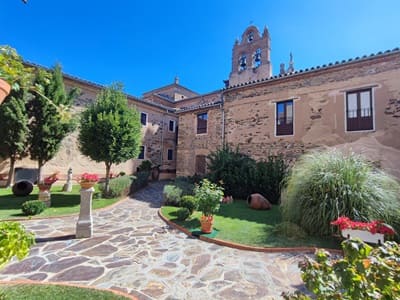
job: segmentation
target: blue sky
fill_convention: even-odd
[[[289,52],[293,53],[296,69],[301,69],[400,47],[400,0],[373,0],[365,1],[353,0],[265,1],[205,0],[137,1],[133,0],[95,1],[70,0],[66,1],[30,0],[26,6],[19,0],[4,0],[1,5],[0,16],[1,23],[0,44],[8,44],[15,48],[26,60],[49,67],[58,62],[63,66],[63,72],[104,85],[117,81],[124,83],[126,93],[138,96],[149,90],[172,83],[175,76],[179,76],[181,84],[199,93],[206,93],[223,87],[223,80],[229,77],[231,66],[231,56],[233,43],[251,23],[261,30],[267,25],[271,35],[271,58],[274,74],[279,73],[279,64],[289,60]]]

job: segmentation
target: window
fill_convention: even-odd
[[[258,48],[255,52],[253,56],[253,67],[254,69],[258,68],[261,64],[261,48]]]
[[[147,114],[143,112],[141,112],[141,117],[140,121],[141,119],[141,124],[145,126],[147,123]]]
[[[208,114],[206,113],[202,113],[197,115],[197,134],[207,133],[207,126]]]
[[[168,149],[167,154],[167,158],[169,161],[173,160],[173,149]]]
[[[246,55],[243,54],[239,59],[239,72],[246,70],[247,66],[247,60]]]
[[[372,97],[372,93],[371,89],[368,89],[351,92],[346,93],[346,125],[347,131],[352,131],[373,130],[373,118]]]
[[[195,161],[195,173],[199,175],[205,175],[206,173],[206,156],[204,155],[197,155]]]
[[[247,40],[249,43],[253,41],[254,38],[254,34],[251,30],[247,35]]]
[[[290,101],[278,102],[276,105],[276,134],[277,136],[286,135],[292,135],[293,133],[293,100],[288,100]]]
[[[138,159],[144,159],[145,150],[145,146],[140,146],[140,152],[138,156]]]
[[[171,132],[175,132],[175,121],[171,120],[169,122],[169,131]]]

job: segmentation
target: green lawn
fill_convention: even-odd
[[[0,293],[5,294],[5,299],[22,300],[41,300],[45,299],[60,300],[77,300],[90,299],[113,300],[123,300],[130,299],[107,291],[102,291],[86,288],[57,285],[38,285],[20,284],[18,285],[0,285]]]
[[[62,215],[78,213],[80,208],[80,185],[74,185],[72,192],[62,192],[62,185],[53,185],[51,189],[51,207],[48,208],[36,217],[42,217]],[[25,197],[17,197],[13,195],[10,188],[0,188],[0,220],[18,218],[26,217],[22,214],[21,206],[23,202],[30,200],[37,200],[39,191],[37,187],[35,186],[31,194]],[[95,199],[94,197],[92,204],[93,209],[105,207],[117,202],[119,199],[115,198],[109,199]],[[96,191],[97,187],[95,187]]]
[[[323,238],[309,237],[300,239],[290,238],[274,233],[275,226],[282,222],[281,214],[278,206],[274,205],[271,210],[255,210],[248,208],[246,201],[238,201],[231,204],[222,204],[220,210],[214,217],[214,228],[217,232],[215,238],[219,239],[252,246],[271,247],[309,247],[340,248],[340,242],[333,238]],[[200,229],[200,224],[199,220],[201,212],[195,212],[190,219],[183,221],[178,221],[176,211],[180,208],[169,206],[165,206],[161,208],[162,214],[170,220],[190,230]]]

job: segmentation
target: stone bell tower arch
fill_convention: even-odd
[[[247,28],[242,35],[241,40],[236,40],[232,52],[232,67],[229,79],[229,84],[230,86],[242,83],[269,77],[272,75],[272,69],[270,59],[270,36],[267,28],[265,27],[261,35],[257,27],[252,25]]]

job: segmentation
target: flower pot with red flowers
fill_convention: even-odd
[[[341,233],[344,238],[358,238],[366,242],[370,243],[381,244],[384,242],[385,236],[389,237],[394,236],[395,232],[393,228],[387,224],[386,224],[381,221],[377,220],[369,222],[352,221],[347,217],[343,216],[330,223],[333,225],[339,226]]]
[[[195,197],[198,203],[198,209],[203,213],[200,220],[201,226],[201,231],[204,233],[211,233],[213,229],[213,222],[214,220],[213,215],[218,211],[220,206],[220,202],[223,196],[223,188],[213,183],[206,179],[203,179],[200,184],[195,187]]]
[[[78,179],[78,181],[82,189],[89,189],[91,188],[98,182],[99,178],[97,174],[85,173],[83,173]]]

